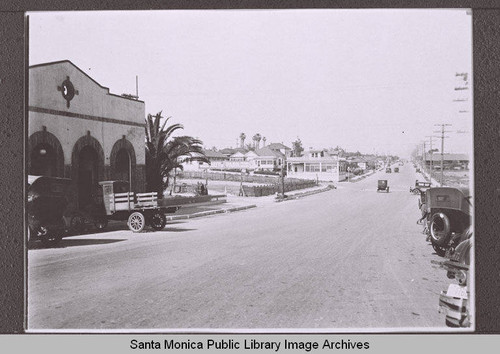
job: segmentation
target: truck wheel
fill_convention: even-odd
[[[154,212],[156,213],[152,214],[150,223],[151,227],[155,230],[161,230],[165,227],[166,223],[166,219],[165,215],[161,212]]]
[[[134,232],[140,232],[144,229],[145,225],[145,219],[144,215],[140,212],[134,212],[129,216],[127,224],[130,230]]]
[[[77,214],[71,217],[70,224],[70,230],[75,233],[78,234],[82,233],[85,229],[85,221],[83,217]]]
[[[443,213],[437,213],[432,216],[430,222],[430,228],[431,238],[432,242],[439,246],[444,246],[448,241],[451,235],[451,231],[450,222],[449,218]]]
[[[98,230],[102,230],[106,228],[108,224],[108,222],[107,218],[103,217],[99,217],[95,220],[94,225]]]
[[[58,245],[62,239],[62,234],[59,232],[49,232],[41,236],[42,245],[45,247],[54,247]]]

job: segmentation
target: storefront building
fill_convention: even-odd
[[[139,100],[110,93],[108,88],[102,86],[68,60],[30,66],[29,71],[29,82],[28,133],[26,157],[28,174],[72,178],[79,208],[88,203],[99,181],[108,180],[128,180],[131,190],[138,192],[145,190],[145,103]]]

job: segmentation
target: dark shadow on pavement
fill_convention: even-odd
[[[128,239],[63,239],[58,246],[58,248],[62,248],[79,246],[92,245],[103,244],[107,244],[125,241]]]
[[[194,231],[198,229],[184,228],[178,228],[166,227],[163,229],[155,232],[181,232]]]
[[[187,221],[179,220],[177,221],[168,221],[167,223],[167,227],[168,225],[183,224],[187,223]]]
[[[91,228],[78,232],[73,232],[69,231],[67,235],[68,236],[78,236],[104,233],[114,231],[129,230],[126,222],[121,223],[123,222],[117,223],[119,222],[115,223],[110,223],[106,228],[102,229]]]
[[[41,242],[37,242],[29,243],[28,249],[40,249],[59,248],[63,248],[80,246],[114,243],[124,241],[127,239],[65,239],[63,238],[58,244],[45,247]]]

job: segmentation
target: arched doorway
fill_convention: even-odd
[[[121,180],[131,182],[131,160],[129,154],[127,150],[122,148],[117,152],[116,159],[116,163],[115,168],[114,175],[117,180]]]
[[[128,181],[130,190],[133,191],[138,187],[135,173],[136,169],[136,159],[134,147],[124,136],[122,139],[117,140],[112,149],[110,156],[111,179],[118,180]]]
[[[73,180],[78,208],[83,209],[93,202],[93,199],[99,195],[100,186],[98,182],[103,180],[104,176],[104,153],[99,141],[88,134],[78,139],[73,148],[72,156],[71,177]]]
[[[54,177],[64,177],[64,159],[62,147],[57,138],[46,130],[44,126],[41,131],[34,132],[28,139],[27,156],[27,168],[28,174],[35,175],[40,175]]]
[[[53,147],[46,143],[40,143],[33,148],[30,155],[30,167],[29,174],[38,176],[42,176],[57,177],[57,172],[56,159],[57,161],[56,153]]]
[[[80,150],[78,157],[79,162],[78,167],[78,198],[81,209],[92,203],[94,194],[95,195],[98,184],[99,168],[97,151],[92,146],[85,146]]]

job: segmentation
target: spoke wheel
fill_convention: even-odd
[[[70,229],[75,233],[81,233],[84,231],[85,227],[85,221],[83,217],[79,215],[75,215],[71,218],[70,223]]]
[[[145,225],[145,219],[144,215],[140,212],[134,212],[129,216],[128,221],[128,226],[131,231],[136,232],[140,232],[144,229]]]
[[[160,212],[157,212],[153,214],[151,218],[151,227],[156,230],[161,230],[165,227],[166,223],[166,218],[164,214]]]

